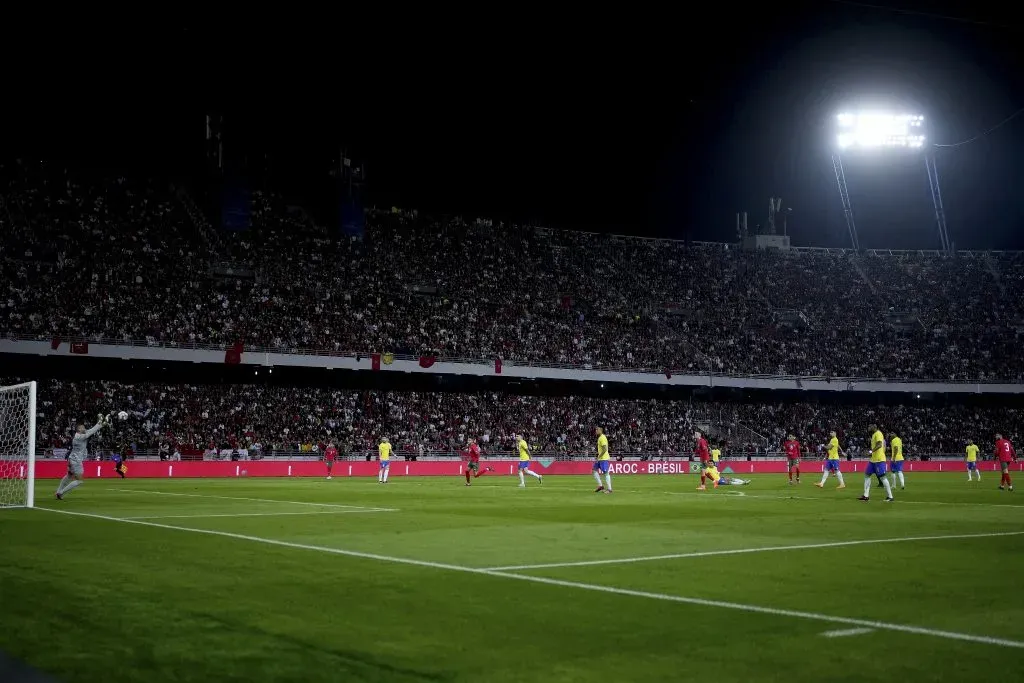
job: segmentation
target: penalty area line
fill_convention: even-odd
[[[270,503],[328,508],[350,509],[364,511],[368,510],[393,512],[398,510],[390,508],[374,508],[363,506],[349,505],[330,503],[318,503],[306,501],[294,501],[249,497],[227,496],[204,494],[195,494],[175,492],[168,492],[122,488],[107,490],[113,493],[132,493],[139,494],[197,498]]]
[[[854,628],[826,631],[819,635],[829,638],[846,637],[851,636],[862,635],[873,632],[874,629],[860,627],[862,628]]]
[[[944,639],[1023,649],[1024,642],[987,636],[861,619],[835,616],[817,613],[642,591],[590,583],[585,583],[428,561],[305,544],[221,531],[186,527],[139,520],[130,520],[103,515],[50,508],[34,508],[43,511],[176,531],[188,532],[282,547],[411,566],[416,566],[566,588],[698,606],[838,624],[848,626],[913,634]]]
[[[709,495],[705,493],[693,491],[661,491],[662,494],[674,496],[699,496],[704,499],[721,499],[723,495],[731,497],[745,497],[753,499],[788,500],[798,500],[824,502],[835,502],[836,498],[830,498],[825,494],[821,496],[787,495],[783,494],[773,495],[735,491],[727,491],[716,494]],[[896,498],[895,503],[901,506],[908,505],[954,506],[963,507],[987,507],[1010,508],[1024,508],[1024,505],[974,502],[939,501],[917,500],[906,500],[902,497]]]
[[[374,513],[398,511],[393,509],[379,508],[367,508],[363,509],[328,510],[318,511],[238,513],[228,513],[173,515],[133,516],[124,517],[121,519],[130,520],[188,519],[219,518],[262,517],[328,515]]]
[[[922,541],[957,540],[1024,535],[1024,530],[1013,532],[995,532],[976,534],[964,534],[906,537],[875,539],[867,539],[809,544],[716,550],[611,559],[494,567],[486,568],[492,571],[513,571],[622,564],[679,559],[772,552],[846,547],[864,545]]]

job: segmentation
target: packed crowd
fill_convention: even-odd
[[[1007,408],[825,405],[821,404],[635,400],[608,400],[580,396],[540,397],[501,393],[428,393],[291,388],[262,385],[170,385],[48,381],[39,383],[37,418],[39,448],[65,447],[76,423],[94,421],[96,413],[128,412],[128,420],[114,420],[98,440],[107,448],[130,446],[136,451],[169,448],[200,450],[243,448],[263,454],[321,451],[329,441],[355,456],[373,450],[381,437],[388,436],[400,454],[416,455],[422,451],[454,454],[466,447],[468,438],[477,438],[486,453],[511,453],[515,434],[524,433],[537,452],[576,457],[592,456],[595,426],[605,427],[617,457],[687,457],[692,451],[693,431],[698,428],[735,455],[778,451],[788,434],[796,434],[812,454],[833,429],[855,457],[865,448],[869,423],[878,423],[887,434],[897,433],[903,438],[909,454],[961,453],[968,437],[983,445],[998,431],[1011,438],[1024,432],[1024,412]]]
[[[369,211],[364,238],[339,238],[270,194],[254,193],[251,229],[210,240],[180,191],[124,180],[86,181],[54,168],[20,165],[2,170],[0,231],[13,237],[0,244],[0,275],[7,290],[0,297],[0,335],[28,335],[38,338],[144,340],[154,344],[223,344],[241,341],[248,347],[354,353],[386,352],[662,371],[1018,381],[1024,376],[1024,354],[1016,353],[1019,330],[1024,329],[1024,262],[1014,253],[950,259],[926,255],[858,255],[842,252],[748,252],[724,245],[690,244],[420,216],[416,212]],[[213,265],[227,261],[246,267],[247,276],[219,276]]]

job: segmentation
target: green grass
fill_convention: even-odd
[[[138,524],[28,510],[0,510],[0,649],[65,681],[387,681],[545,682],[590,681],[987,681],[1016,679],[1016,647],[876,628],[865,634],[827,639],[822,633],[854,626],[787,614],[760,613],[721,605],[671,601],[671,596],[874,621],[1022,642],[1024,606],[1014,585],[1024,534],[702,556],[589,566],[551,567],[494,573],[461,570],[875,539],[1024,531],[1024,501],[996,489],[996,477],[970,485],[959,475],[917,474],[895,504],[857,502],[862,479],[852,475],[846,491],[786,486],[782,476],[759,476],[751,486],[697,494],[693,476],[618,477],[614,496],[594,495],[590,478],[561,477],[519,491],[511,477],[483,477],[468,489],[457,479],[394,478],[385,488],[370,480],[89,480],[62,503],[52,500],[53,481],[37,486],[41,507],[120,518],[147,517]],[[573,585],[541,583],[516,576],[551,578]],[[399,563],[385,558],[411,559],[449,567]],[[201,534],[199,529],[255,538]],[[271,545],[256,538],[311,547]]]

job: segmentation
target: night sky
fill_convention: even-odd
[[[1024,29],[1015,25],[1010,4],[879,1],[878,5],[821,0],[773,4],[769,10],[696,4],[677,14],[558,18],[525,13],[514,17],[432,17],[399,25],[376,18],[235,22],[164,18],[128,33],[108,26],[88,31],[71,26],[22,39],[45,41],[47,54],[67,60],[62,66],[23,68],[10,84],[4,156],[51,158],[203,182],[204,114],[223,112],[226,156],[236,167],[245,162],[255,180],[270,168],[270,182],[297,202],[326,206],[327,174],[342,147],[366,167],[371,201],[436,212],[502,217],[567,228],[692,239],[733,240],[736,211],[747,210],[751,229],[766,222],[768,197],[779,195],[792,210],[788,229],[796,245],[847,246],[847,235],[829,155],[834,114],[864,102],[892,103],[926,115],[930,141],[952,144],[978,135],[1024,105]],[[936,151],[950,233],[959,248],[1024,248],[1024,115],[974,142]],[[845,156],[844,160],[862,247],[938,248],[923,159]]]

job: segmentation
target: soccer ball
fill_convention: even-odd
[[[122,421],[123,421],[127,420],[129,416],[127,412],[125,411],[121,411],[117,414],[117,418]]]

